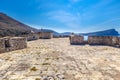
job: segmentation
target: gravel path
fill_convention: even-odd
[[[116,48],[108,46],[100,46],[80,45],[70,45],[69,43],[69,39],[67,38],[56,38],[52,39],[42,39],[28,42],[28,48],[0,54],[0,80],[120,80],[120,48]]]

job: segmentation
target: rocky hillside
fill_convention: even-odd
[[[0,35],[1,37],[8,36],[17,36],[23,34],[27,34],[31,32],[31,30],[35,31],[37,29],[31,28],[31,27],[20,22],[10,17],[3,13],[0,13]]]

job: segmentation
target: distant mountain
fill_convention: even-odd
[[[18,36],[18,35],[31,33],[31,31],[37,31],[37,29],[31,28],[31,27],[20,22],[10,17],[3,13],[0,13],[0,35],[1,37],[8,36]]]
[[[16,36],[24,34],[28,34],[32,32],[37,32],[41,31],[39,28],[39,30],[31,27],[12,18],[3,13],[0,13],[0,37],[9,36]],[[89,36],[118,36],[119,35],[117,31],[114,29],[110,29],[108,30],[100,31],[96,32],[84,33],[77,33],[77,34]],[[43,30],[42,31],[49,32],[53,32],[53,34],[55,37],[64,36],[70,36],[71,34],[71,32],[69,32],[59,33],[53,30],[47,29],[41,29]]]
[[[102,31],[94,32],[93,32],[81,34],[81,35],[94,36],[118,36],[120,34],[114,29],[111,29]]]
[[[72,33],[72,32],[64,32],[59,34],[66,36],[73,34]]]
[[[87,33],[74,33],[74,34],[86,36],[119,36],[119,33],[114,29],[110,29],[108,30],[100,31]],[[48,32],[53,32],[53,35],[56,36],[70,36],[72,32],[67,32],[59,33],[53,30],[47,29],[43,29],[43,31]]]

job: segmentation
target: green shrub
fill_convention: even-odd
[[[29,70],[33,71],[37,71],[38,69],[35,67],[33,67]]]

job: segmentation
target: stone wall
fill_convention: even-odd
[[[108,43],[104,43],[107,42],[108,39],[106,38],[108,37],[100,36],[89,36],[88,39],[88,43],[91,45],[103,45]],[[104,42],[104,40],[105,40],[105,41]],[[110,42],[110,41],[109,40],[109,42]]]
[[[119,47],[120,45],[120,36],[119,38]]]
[[[5,52],[5,40],[2,38],[0,38],[0,53]]]
[[[88,36],[88,40],[86,41],[85,41],[83,36],[73,35],[71,35],[70,38],[70,44],[84,44],[97,45],[105,45],[117,47],[120,47],[120,38],[116,36]]]
[[[119,44],[119,38],[115,36],[89,36],[88,39],[88,44],[93,45],[105,45],[114,46],[118,46]]]
[[[71,35],[70,38],[70,44],[84,44],[84,37],[83,36],[75,35]]]
[[[16,50],[21,49],[23,49],[27,47],[27,43],[26,38],[22,37],[4,37],[6,38],[1,38],[0,41],[0,53],[5,52]]]
[[[120,46],[119,41],[119,37],[117,37],[113,36],[112,39],[112,46]]]
[[[28,42],[29,41],[40,39],[39,38],[39,34],[35,33],[33,33],[26,35],[22,35],[22,37],[26,37]]]
[[[39,32],[39,38],[42,39],[49,39],[53,38],[53,33],[51,32]]]

